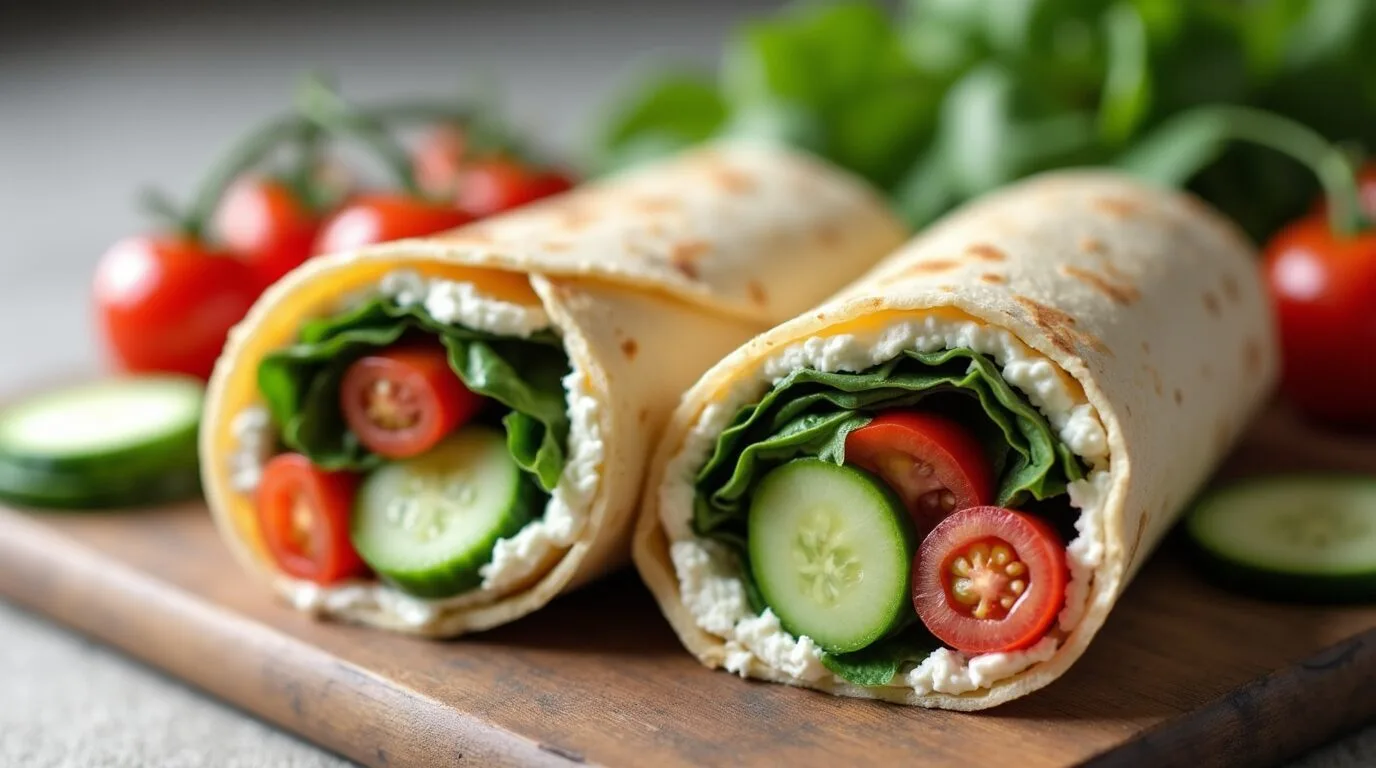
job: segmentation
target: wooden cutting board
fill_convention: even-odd
[[[0,509],[0,595],[104,642],[329,749],[368,765],[740,765],[1066,765],[1272,765],[1376,718],[1376,607],[1328,608],[1267,604],[1220,591],[1197,578],[1172,543],[1160,550],[1125,595],[1088,652],[1064,678],[1042,691],[989,713],[957,714],[842,699],[705,670],[682,650],[649,595],[630,572],[563,599],[536,615],[499,630],[455,642],[430,642],[314,621],[276,603],[232,562],[200,504],[121,514],[30,514]],[[1376,473],[1376,442],[1339,439],[1310,432],[1279,410],[1264,418],[1224,472],[1228,476],[1311,466]]]

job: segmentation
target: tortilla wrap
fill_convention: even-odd
[[[1061,676],[1083,653],[1129,582],[1268,396],[1277,374],[1276,339],[1250,244],[1232,224],[1191,196],[1150,187],[1106,170],[1076,170],[1045,173],[974,201],[943,219],[831,299],[747,343],[713,366],[688,392],[667,425],[647,479],[647,492],[633,547],[636,564],[686,647],[709,667],[726,667],[744,676],[814,688],[825,692],[954,710],[983,710],[1033,692]],[[875,344],[872,364],[893,357],[904,327],[964,328],[964,338],[1004,328],[1021,345],[1054,364],[1058,388],[1091,407],[1101,427],[1095,510],[1081,510],[1077,539],[1068,549],[1083,566],[1049,642],[1022,657],[1002,657],[977,672],[960,672],[971,660],[950,653],[922,669],[906,669],[918,684],[865,687],[851,684],[801,659],[808,648],[788,644],[790,672],[742,650],[741,643],[704,630],[681,590],[701,577],[676,573],[670,545],[696,535],[684,523],[694,478],[723,422],[719,415],[754,402],[800,360],[842,354],[846,335]],[[688,599],[709,602],[733,591],[718,577]]]
[[[737,143],[711,146],[578,188],[573,192],[444,234],[315,258],[269,289],[232,334],[211,378],[201,440],[202,470],[207,499],[218,528],[241,563],[298,606],[346,620],[427,636],[452,636],[509,622],[627,562],[636,501],[654,439],[684,389],[712,363],[754,334],[797,313],[860,274],[901,243],[906,233],[878,195],[850,175],[809,157],[776,148]],[[481,591],[436,604],[377,597],[321,602],[319,590],[281,573],[265,549],[252,493],[236,490],[230,463],[236,448],[234,418],[262,401],[255,374],[265,355],[293,343],[304,320],[338,313],[350,295],[371,289],[399,269],[471,286],[487,299],[544,311],[592,402],[599,451],[585,521],[574,541],[545,554],[523,582],[505,589]]]

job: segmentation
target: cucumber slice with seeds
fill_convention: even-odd
[[[351,527],[351,538],[360,555],[382,578],[407,593],[423,597],[446,597],[480,585],[480,568],[490,561],[496,540],[513,535],[532,519],[545,495],[513,460],[502,433],[484,426],[470,425],[455,433],[426,454],[380,467],[364,481],[356,498]]]
[[[848,653],[871,645],[906,623],[913,613],[910,572],[917,542],[912,523],[900,499],[878,477],[857,468],[809,458],[789,462],[765,475],[754,493],[748,515],[748,546],[751,570],[764,599],[790,633],[807,636],[830,653]]]
[[[1196,551],[1200,565],[1221,584],[1265,598],[1328,603],[1376,600],[1376,480],[1366,476],[1286,476],[1244,481],[1204,496],[1187,515],[1184,528]]]

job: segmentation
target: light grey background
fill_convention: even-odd
[[[728,2],[456,2],[444,3],[230,3],[209,9],[182,2],[94,3],[89,9],[0,7],[0,370],[0,391],[52,378],[56,371],[91,369],[98,359],[86,298],[90,271],[104,246],[147,225],[133,208],[133,193],[143,183],[154,183],[183,198],[214,155],[259,119],[286,107],[297,74],[314,67],[330,71],[350,98],[421,96],[460,88],[485,72],[497,75],[511,116],[563,150],[577,151],[594,110],[615,88],[660,59],[712,62],[723,35],[740,19],[778,5],[760,0]],[[0,766],[50,766],[339,766],[347,763],[29,614],[0,602]],[[1314,754],[1301,763],[1308,768],[1376,764],[1375,729]]]

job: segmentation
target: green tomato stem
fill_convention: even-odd
[[[366,112],[354,109],[318,76],[310,76],[304,82],[298,100],[301,111],[310,121],[331,136],[354,138],[372,150],[382,161],[398,186],[408,194],[418,197],[424,196],[413,174],[410,154],[387,132],[382,122]]]
[[[198,189],[190,210],[186,216],[180,218],[183,233],[193,238],[204,239],[209,222],[227,189],[249,169],[258,164],[284,141],[300,136],[309,128],[309,124],[299,117],[292,115],[277,118],[262,125],[239,142],[217,163],[213,165]]]
[[[1225,126],[1229,138],[1261,145],[1290,156],[1310,169],[1317,177],[1328,200],[1330,227],[1335,234],[1345,237],[1355,235],[1371,225],[1361,209],[1360,192],[1355,170],[1344,152],[1316,131],[1296,121],[1270,112],[1246,107],[1220,106],[1201,108],[1216,113]]]

